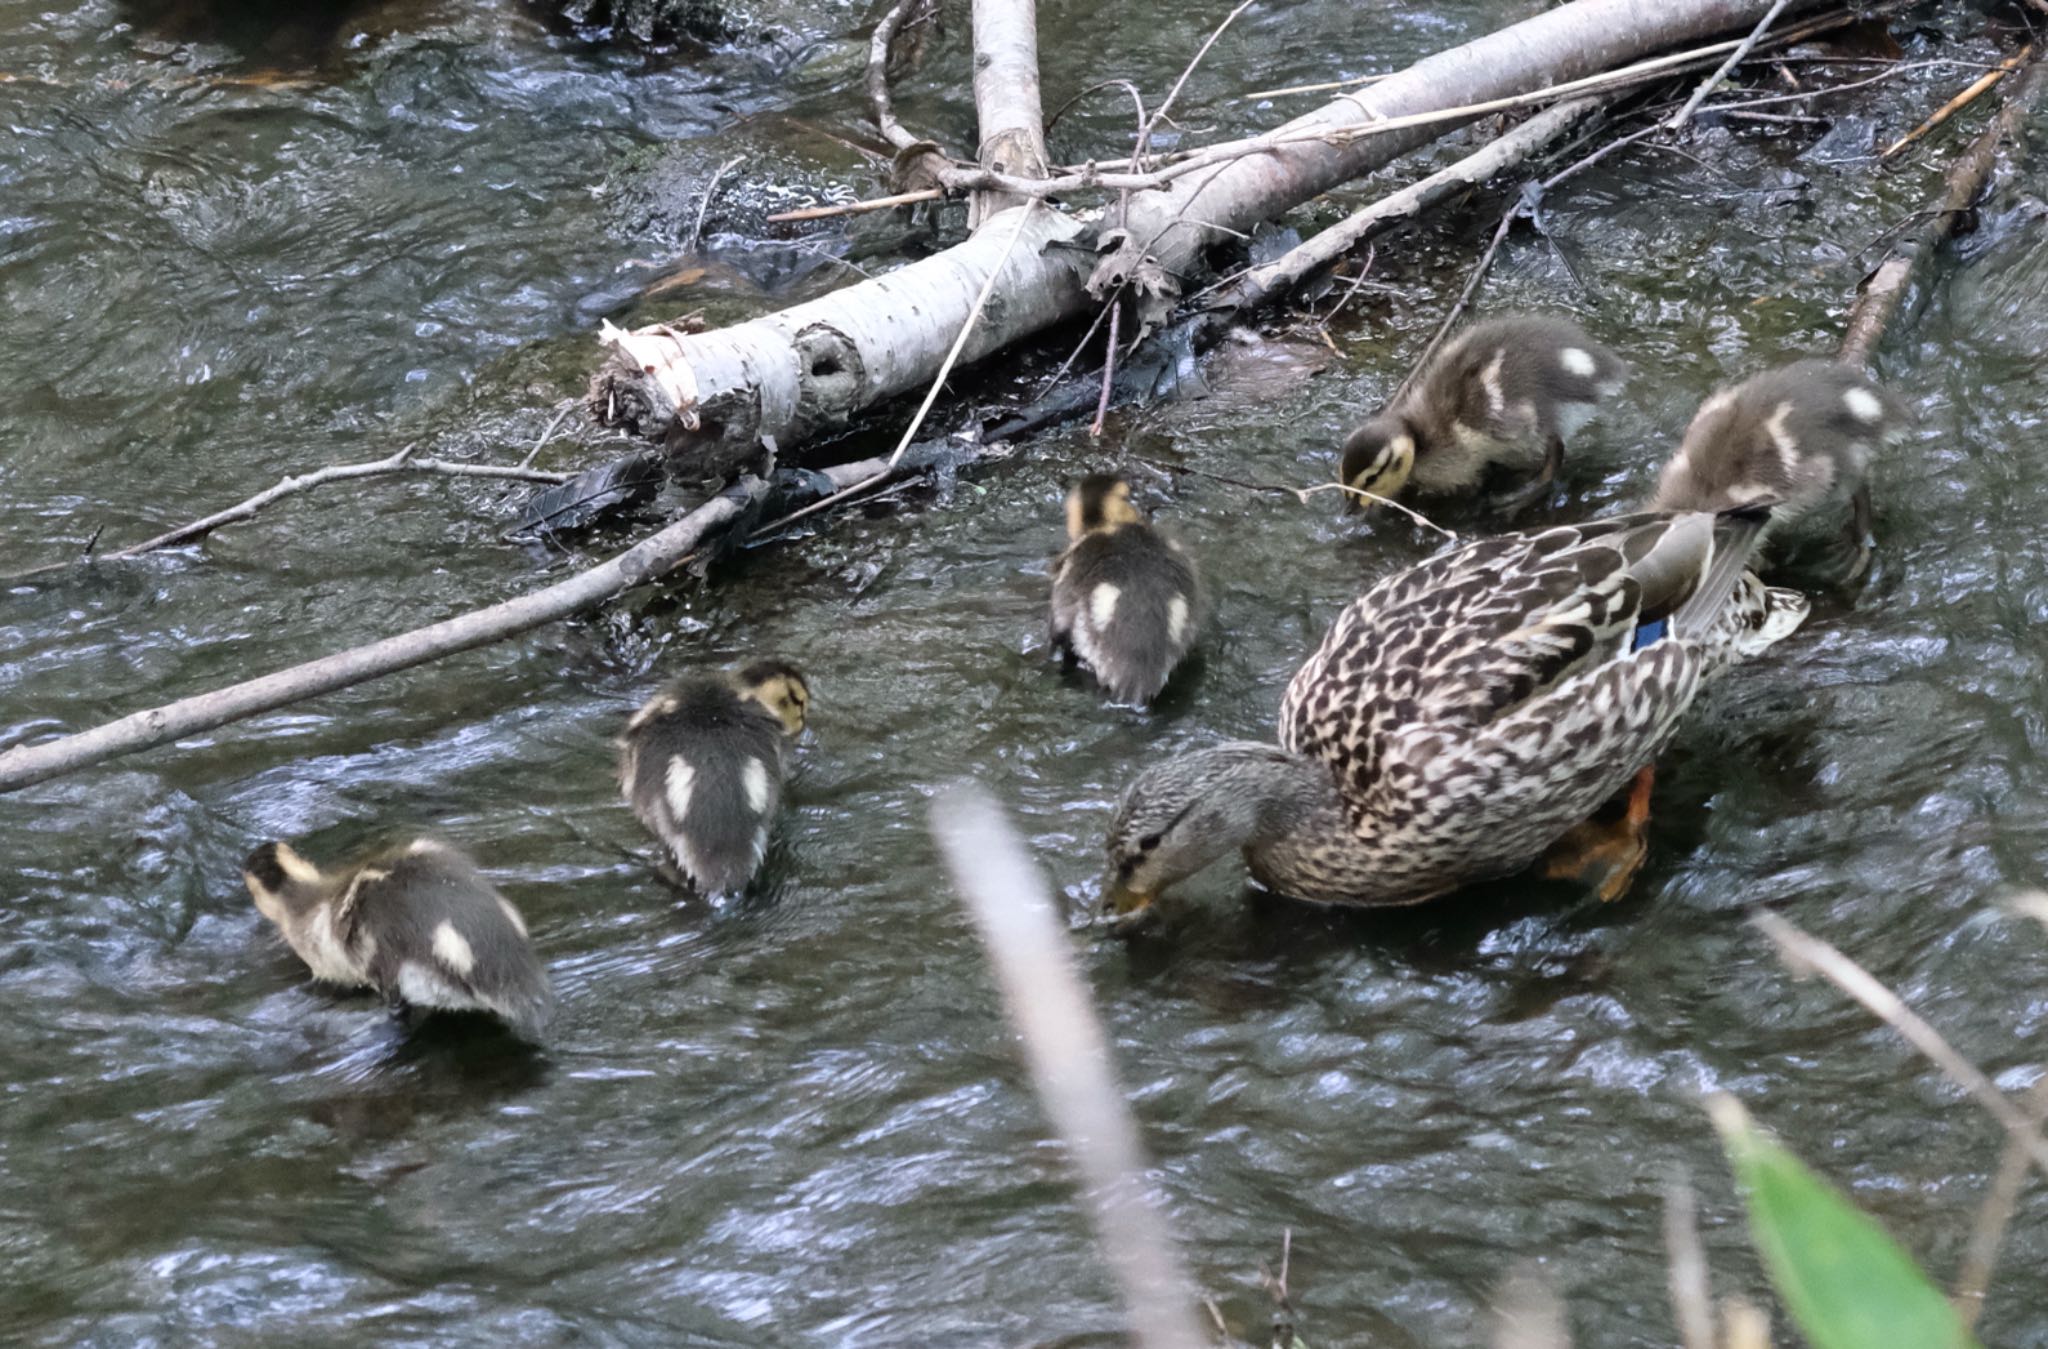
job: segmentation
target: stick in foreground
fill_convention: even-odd
[[[943,793],[932,805],[932,824],[951,875],[993,964],[1009,1018],[1021,1037],[1040,1103],[1061,1136],[1079,1172],[1104,1257],[1117,1280],[1129,1311],[1133,1342],[1149,1349],[1194,1349],[1205,1344],[1185,1272],[1164,1222],[1146,1200],[1139,1135],[1114,1078],[1105,1035],[1077,973],[1047,885],[994,800],[978,788],[964,783]]]
[[[2048,1175],[2048,1145],[2035,1122],[1980,1069],[1960,1054],[1931,1026],[1885,985],[1843,952],[1767,910],[1758,910],[1750,920],[1779,947],[1780,954],[1794,974],[1819,974],[1850,996],[1897,1033],[1982,1106],[2036,1166]]]

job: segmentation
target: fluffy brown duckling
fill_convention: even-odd
[[[1405,491],[1443,496],[1475,494],[1494,470],[1534,480],[1497,503],[1510,510],[1523,508],[1545,495],[1560,469],[1564,442],[1596,412],[1599,401],[1621,387],[1629,373],[1623,362],[1573,322],[1562,318],[1524,315],[1499,318],[1472,325],[1432,358],[1405,393],[1351,433],[1341,452],[1340,482],[1391,500]]]
[[[1872,511],[1866,476],[1876,446],[1906,431],[1912,416],[1898,400],[1853,366],[1814,357],[1782,365],[1712,394],[1695,414],[1675,455],[1663,470],[1649,508],[1656,510],[1720,510],[1760,501],[1774,501],[1770,530],[1771,550],[1776,556],[1813,551],[1825,554],[1821,564],[1851,580],[1867,569],[1872,549]]]
[[[620,772],[623,795],[638,817],[666,848],[693,887],[708,897],[736,893],[749,881],[765,855],[786,774],[787,742],[804,731],[811,693],[805,677],[792,664],[763,659],[731,672],[683,679],[655,695],[631,717],[622,738]]]
[[[280,841],[263,844],[243,862],[244,879],[256,905],[320,982],[375,989],[396,1011],[481,1011],[496,1015],[522,1036],[537,1040],[553,1008],[552,993],[517,909],[496,890],[462,851],[433,839],[423,838],[345,869],[326,873]]]
[[[1179,544],[1147,524],[1132,501],[1130,483],[1116,474],[1086,476],[1069,494],[1066,505],[1069,544],[1052,567],[1051,634],[1054,643],[1070,660],[1079,659],[1116,700],[1141,705],[1156,697],[1193,645],[1201,614],[1200,585],[1194,564]]]

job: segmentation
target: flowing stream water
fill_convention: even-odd
[[[1501,205],[1494,196],[1378,248],[1374,277],[1328,329],[1230,348],[1210,394],[1031,439],[1020,454],[580,620],[0,799],[0,1339],[27,1344],[1083,1345],[1118,1342],[1114,1295],[926,829],[927,797],[963,774],[998,792],[1077,913],[1090,902],[1106,814],[1137,764],[1227,735],[1268,736],[1283,683],[1349,595],[1432,547],[1413,527],[1217,480],[1321,481],[1347,425],[1386,396],[1448,303]],[[1669,1345],[1660,1195],[1675,1166],[1696,1180],[1719,1290],[1768,1297],[1699,1098],[1731,1090],[1948,1280],[1999,1150],[1995,1131],[1947,1084],[1827,986],[1793,981],[1743,914],[1765,904],[1855,954],[2012,1091],[2037,1078],[2048,1016],[2048,934],[1996,906],[2041,879],[2048,840],[2047,270],[2038,160],[2008,180],[1881,349],[1878,369],[1922,420],[1877,466],[1877,574],[1702,703],[1663,764],[1650,866],[1619,905],[1514,881],[1398,915],[1335,914],[1243,895],[1236,875],[1205,877],[1145,940],[1074,939],[1155,1163],[1152,1178],[1202,1285],[1246,1334],[1270,1314],[1257,1274],[1292,1232],[1291,1288],[1311,1345],[1473,1345],[1509,1269],[1530,1261],[1564,1293],[1584,1345]],[[745,190],[865,132],[857,69],[867,7],[826,0],[778,43],[645,57],[593,44],[515,0],[406,0],[210,22],[202,5],[0,3],[0,574],[143,538],[302,470],[418,444],[436,456],[516,463],[595,363],[597,319],[759,313],[900,255],[836,257],[838,233],[777,254],[715,231],[698,259],[614,228],[602,196],[618,158],[657,139],[692,139]],[[1643,493],[1696,403],[1718,383],[1835,342],[1862,246],[1917,207],[1989,101],[1879,175],[1871,151],[1970,80],[2003,41],[1970,6],[1897,24],[1918,69],[1825,104],[1836,124],[1709,123],[1683,152],[1629,151],[1552,194],[1542,236],[1517,228],[1479,305],[1571,310],[1637,366],[1630,391],[1571,448],[1564,518],[1615,510]],[[503,544],[525,489],[412,478],[334,486],[159,556],[0,585],[0,745],[76,728],[517,594],[619,545],[623,530],[551,551]],[[246,899],[237,862],[270,836],[335,861],[411,827],[462,840],[524,910],[563,1003],[544,1053],[456,1026],[403,1035],[371,1000],[315,987]],[[816,710],[762,881],[730,909],[682,901],[632,855],[645,840],[614,794],[612,735],[661,678],[765,652],[812,672]],[[1064,480],[1136,458],[1140,500],[1204,561],[1216,601],[1197,665],[1152,713],[1116,708],[1046,658],[1042,611]],[[1542,8],[1532,0],[1272,0],[1245,13],[1191,80],[1174,115],[1188,135],[1273,123],[1303,101],[1235,102],[1241,92],[1396,66]],[[1048,106],[1110,74],[1161,95],[1225,6],[1042,4]],[[2023,1201],[1988,1302],[1987,1343],[2048,1347],[2048,1199]],[[899,103],[910,125],[971,146],[962,9]],[[1132,121],[1112,91],[1061,122],[1062,155],[1118,154]],[[578,468],[617,450],[586,427],[544,450],[544,466]]]

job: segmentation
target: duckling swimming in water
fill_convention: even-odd
[[[736,892],[749,881],[765,854],[786,773],[786,743],[804,731],[811,691],[805,678],[792,664],[763,659],[727,674],[682,679],[656,695],[633,715],[620,741],[622,793],[640,820],[664,845],[693,886],[708,897]]]
[[[1069,544],[1052,567],[1051,632],[1053,643],[1070,659],[1079,658],[1116,700],[1142,705],[1157,696],[1193,644],[1200,617],[1200,586],[1195,566],[1179,544],[1147,524],[1131,500],[1130,483],[1116,474],[1086,476],[1069,494],[1066,505]]]
[[[552,994],[517,909],[494,888],[462,851],[433,839],[423,838],[342,871],[324,872],[282,842],[265,843],[243,862],[244,880],[259,911],[274,924],[317,981],[375,990],[396,1009],[482,1011],[496,1015],[522,1036],[537,1040],[553,1008]]]
[[[1662,471],[1649,510],[1721,510],[1762,500],[1774,501],[1769,536],[1774,555],[1811,551],[1825,554],[1824,566],[1852,581],[1868,567],[1873,546],[1867,470],[1876,446],[1906,431],[1912,416],[1898,400],[1854,367],[1819,358],[1793,361],[1716,392],[1703,403],[1688,426],[1679,449]]]
[[[1525,314],[1475,323],[1427,363],[1407,392],[1351,433],[1342,450],[1339,479],[1343,484],[1393,500],[1405,489],[1436,496],[1473,494],[1492,468],[1536,475],[1534,481],[1497,503],[1508,510],[1525,508],[1547,493],[1561,465],[1564,441],[1593,415],[1600,400],[1622,387],[1628,372],[1624,363],[1572,321]]]

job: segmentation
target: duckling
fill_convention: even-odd
[[[1052,564],[1051,640],[1069,661],[1079,659],[1116,700],[1142,705],[1156,697],[1193,644],[1201,615],[1201,593],[1196,567],[1179,544],[1146,523],[1132,501],[1130,483],[1114,473],[1087,476],[1070,492],[1066,503],[1068,546]]]
[[[1675,455],[1663,469],[1649,508],[1655,510],[1720,510],[1757,501],[1771,500],[1770,552],[1778,557],[1810,552],[1824,554],[1820,564],[1852,581],[1868,567],[1873,546],[1867,470],[1876,446],[1905,432],[1912,415],[1897,399],[1854,367],[1815,357],[1785,364],[1713,393],[1696,412]]]
[[[260,912],[274,924],[317,981],[374,989],[401,1014],[413,1009],[489,1012],[529,1039],[538,1039],[554,1006],[548,980],[529,943],[527,929],[517,909],[485,879],[468,856],[444,842],[423,837],[342,871],[324,872],[281,841],[264,843],[243,864],[244,880]]]
[[[1341,451],[1340,482],[1392,500],[1406,488],[1425,495],[1460,495],[1475,492],[1491,468],[1537,476],[1529,485],[1502,498],[1498,504],[1509,511],[1525,508],[1547,493],[1561,465],[1564,438],[1575,433],[1596,411],[1598,402],[1621,387],[1629,373],[1624,363],[1571,320],[1525,315],[1490,320],[1471,326],[1428,363],[1403,395],[1352,432]]]
[[[623,795],[640,820],[664,844],[692,885],[708,897],[737,892],[749,881],[765,854],[786,771],[786,742],[804,731],[811,694],[805,676],[792,665],[776,660],[762,660],[720,675],[682,679],[659,693],[633,714],[621,739],[620,773]]]

